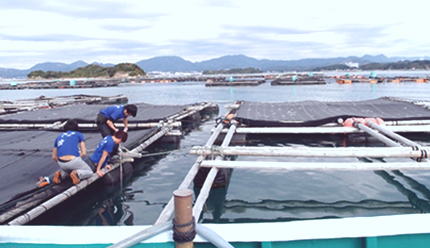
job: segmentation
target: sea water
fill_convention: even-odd
[[[201,221],[210,222],[247,222],[288,220],[339,217],[385,215],[408,213],[425,211],[430,197],[430,173],[425,171],[393,171],[297,171],[245,170],[235,169],[232,173],[228,187],[215,190],[211,200],[204,207]],[[114,88],[30,90],[17,90],[1,91],[0,100],[9,100],[35,98],[42,95],[49,97],[80,94],[110,96],[124,93],[129,99],[129,103],[143,102],[153,104],[173,105],[200,102],[214,102],[220,106],[220,115],[226,112],[225,106],[238,100],[266,102],[282,102],[312,100],[325,101],[348,101],[373,99],[381,97],[397,97],[406,99],[430,101],[430,83],[384,83],[378,84],[358,83],[346,85],[337,84],[333,79],[327,85],[281,86],[272,86],[268,83],[253,87],[205,87],[204,82],[186,82],[163,84],[123,84]],[[195,161],[197,157],[188,153],[193,146],[203,146],[209,138],[215,123],[214,119],[210,119],[183,137],[179,147],[165,154],[146,159],[144,167],[130,185],[122,189],[123,193],[116,197],[97,203],[97,207],[103,206],[103,211],[96,211],[91,221],[77,224],[113,224],[142,225],[153,224]],[[259,158],[242,156],[235,159],[239,161],[252,161],[321,162],[357,162],[357,158]],[[311,140],[298,141],[278,140],[270,145],[281,146],[342,146],[335,141],[325,141],[326,144]],[[429,72],[377,72],[379,76],[428,76]],[[111,221],[101,222],[101,216],[114,216]],[[418,202],[423,204],[423,209],[412,207]],[[421,140],[421,144],[429,146],[429,141]],[[368,161],[378,162],[375,158]]]

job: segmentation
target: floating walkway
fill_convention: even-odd
[[[426,161],[430,147],[425,147],[385,129],[382,123],[373,125],[376,118],[363,121],[355,117],[364,117],[358,113],[365,113],[370,117],[377,117],[373,114],[385,113],[384,117],[393,122],[427,120],[430,116],[430,111],[411,102],[384,98],[365,102],[329,103],[311,102],[289,103],[255,103],[239,102],[218,121],[212,135],[204,146],[191,148],[190,153],[198,156],[177,191],[186,191],[193,182],[196,188],[196,176],[204,170],[205,178],[193,205],[192,214],[196,223],[200,216],[218,177],[225,171],[235,169],[292,171],[297,170],[327,171],[340,170],[360,171],[365,170],[377,171],[392,170],[430,170],[430,164]],[[406,196],[409,202],[388,203],[371,201],[357,203],[345,202],[332,204],[313,202],[273,203],[262,203],[258,208],[267,206],[280,207],[289,204],[302,206],[301,211],[306,211],[306,206],[312,209],[320,205],[323,213],[327,214],[327,208],[337,205],[370,208],[391,207],[393,212],[405,215],[360,218],[362,227],[370,228],[378,226],[377,230],[364,233],[354,229],[356,218],[309,220],[275,223],[258,223],[258,232],[264,234],[259,239],[261,247],[271,247],[272,243],[287,245],[297,240],[303,244],[325,242],[344,242],[339,240],[361,237],[364,245],[359,247],[369,247],[369,243],[375,243],[379,240],[391,239],[395,243],[402,242],[401,236],[418,234],[426,240],[430,240],[430,229],[421,224],[418,228],[413,225],[398,232],[394,231],[386,233],[380,231],[404,225],[392,225],[400,218],[411,221],[418,212],[430,213],[430,203],[417,197],[410,197],[412,192],[382,173],[377,173],[389,183],[393,183],[400,192]],[[312,125],[316,128],[325,125],[345,125],[338,120],[341,118],[354,117],[352,127],[358,132],[364,132],[374,136],[389,147],[347,147],[343,148],[317,147],[278,147],[266,146],[252,147],[232,145],[232,138],[240,128],[245,129],[251,126],[263,129],[273,129],[281,126],[300,125],[308,127]],[[314,157],[349,157],[360,158],[375,157],[382,158],[389,157],[406,159],[411,162],[371,163],[352,163],[332,162],[328,163],[308,162],[282,162],[254,161],[250,159],[243,161],[228,158],[236,158],[241,156],[252,157]],[[130,247],[146,240],[158,234],[172,229],[171,219],[174,213],[179,211],[176,198],[171,198],[154,225],[116,243],[110,247]],[[232,228],[232,232],[237,234],[253,224],[225,224],[209,226],[217,233],[208,235],[203,231],[199,230],[200,224],[193,224],[198,235],[218,247],[252,247],[252,243],[233,243],[238,240],[230,237],[217,227]],[[332,221],[342,221],[342,229],[335,230],[334,236],[314,237],[313,233],[321,233],[324,227],[310,232],[312,226],[318,223],[327,226]],[[304,229],[285,235],[286,226],[297,225],[303,225]],[[408,106],[408,116],[401,111],[384,113],[392,107],[397,109],[401,106]],[[282,229],[283,235],[282,241],[270,234]],[[214,144],[224,130],[226,133],[219,144]],[[402,244],[417,245],[410,239]],[[341,230],[355,230],[353,233],[347,234]],[[173,235],[174,239],[165,242],[178,241]],[[318,108],[325,110],[322,114]],[[422,218],[430,218],[427,214]],[[174,219],[180,218],[176,214]],[[177,227],[173,226],[174,233]]]
[[[293,75],[293,76],[284,77],[275,79],[271,83],[272,86],[296,85],[317,85],[326,84],[326,82],[322,76],[305,76],[301,75],[297,76]]]
[[[409,83],[413,82],[418,83],[427,83],[429,78],[411,77],[402,76],[396,77],[367,77],[369,78],[362,76],[335,76],[336,82],[340,84],[362,83],[368,83],[372,84],[381,83]]]
[[[77,120],[86,140],[87,153],[90,155],[102,138],[95,124],[95,118],[98,112],[109,105],[81,104],[72,104],[53,108],[22,112],[15,114],[3,115],[0,119],[0,154],[2,161],[0,168],[0,178],[2,185],[0,192],[0,223],[16,223],[23,224],[37,217],[40,213],[37,206],[74,186],[67,180],[58,185],[52,185],[39,189],[35,186],[40,176],[51,176],[58,169],[58,165],[51,158],[53,140],[62,132],[62,125],[66,120],[71,118]],[[201,122],[201,114],[218,113],[218,106],[209,102],[204,102],[187,105],[154,105],[143,103],[136,103],[138,110],[137,116],[129,119],[129,136],[127,142],[122,145],[127,151],[121,160],[115,163],[116,167],[134,158],[139,158],[151,144],[163,142],[174,143],[179,143],[184,132],[189,132]],[[82,185],[71,191],[75,193],[99,178],[95,174],[95,178],[81,181]],[[24,215],[30,218],[15,220],[18,216],[24,214],[34,208],[37,214]],[[104,175],[102,182],[108,176],[116,171]],[[130,173],[130,169],[120,167],[121,169]],[[122,121],[115,124],[122,128]],[[109,179],[118,182],[119,178],[117,173],[116,179]]]
[[[422,199],[383,170],[430,170],[428,160],[429,148],[388,130],[384,124],[376,118],[383,118],[376,114],[382,114],[389,125],[406,126],[425,126],[430,118],[430,110],[427,109],[428,103],[389,98],[380,98],[375,100],[351,102],[318,102],[314,101],[279,103],[266,103],[238,102],[218,120],[212,134],[204,146],[191,148],[190,153],[196,155],[197,159],[154,224],[150,226],[121,228],[113,227],[105,230],[112,232],[127,229],[128,234],[113,235],[107,240],[94,239],[85,243],[98,244],[114,244],[109,247],[131,247],[142,242],[157,247],[178,243],[198,247],[206,247],[209,242],[216,247],[245,247],[300,246],[383,247],[427,247],[430,240],[430,229],[426,223],[430,216],[430,205],[428,200]],[[225,171],[234,170],[273,170],[282,171],[303,170],[322,171],[349,170],[354,171],[371,170],[397,189],[408,201],[395,203],[370,201],[333,203],[296,201],[292,202],[264,202],[251,204],[244,202],[227,202],[226,206],[234,204],[241,208],[282,207],[288,205],[299,206],[301,211],[306,211],[316,207],[323,213],[327,213],[327,207],[343,206],[376,208],[391,206],[396,214],[389,216],[355,216],[347,218],[326,217],[322,219],[308,219],[274,223],[198,224],[203,209],[218,178]],[[384,147],[286,147],[262,146],[256,147],[236,146],[231,142],[239,129],[257,128],[264,130],[264,134],[270,133],[279,134],[279,128],[315,128],[314,134],[318,134],[317,129],[347,126],[378,140]],[[354,163],[338,162],[323,163],[306,161],[299,159],[293,163],[287,162],[275,162],[269,159],[274,156],[299,158],[316,157],[328,158],[347,157],[362,158],[375,157],[382,158],[403,158],[409,162]],[[203,171],[205,175],[199,193],[195,198],[194,204],[185,201],[192,198],[191,185],[196,185],[196,176]],[[428,189],[413,179],[404,176],[405,181],[414,186],[414,190],[428,196]],[[21,243],[23,239],[22,235],[16,234],[13,229],[5,229],[12,238],[8,238],[6,242]],[[251,158],[256,156],[260,158],[258,163]],[[245,160],[231,159],[245,156]],[[34,242],[32,237],[23,242]],[[59,243],[65,242],[60,239],[52,242]],[[85,227],[86,231],[93,233],[90,228]],[[407,132],[415,132],[412,128]],[[420,129],[419,133],[427,132]],[[63,233],[71,230],[64,229]],[[264,162],[261,158],[268,158]]]
[[[39,81],[25,82],[12,82],[9,84],[0,84],[0,90],[12,90],[35,89],[59,89],[82,88],[90,88],[111,87],[117,87],[121,83],[121,79],[94,79],[90,80],[80,79],[75,79],[77,80],[71,79],[65,80],[60,80]]]
[[[9,114],[24,111],[33,111],[39,109],[51,108],[60,106],[85,103],[86,104],[120,104],[128,102],[128,98],[124,95],[108,96],[101,96],[85,95],[81,94],[77,95],[54,97],[49,97],[41,96],[37,98],[33,99],[26,99],[10,101],[0,101],[0,115],[5,114]]]
[[[397,77],[389,77],[385,78],[386,82],[397,83],[409,82],[422,83],[426,83],[428,82],[428,78],[412,77],[406,77],[401,76]]]
[[[246,79],[222,80],[208,80],[205,85],[206,87],[223,86],[257,86],[266,82],[264,78],[262,79]]]

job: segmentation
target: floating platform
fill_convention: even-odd
[[[428,78],[412,77],[405,77],[399,76],[401,77],[386,77],[386,82],[397,83],[409,82],[422,83],[426,83],[428,82]]]
[[[112,87],[116,87],[122,82],[118,79],[83,80],[76,79],[76,80],[71,79],[69,80],[56,80],[42,81],[22,82],[16,83],[18,82],[12,82],[9,84],[0,84],[0,90],[13,90],[34,89],[59,89],[82,88],[89,88]]]
[[[340,118],[344,120],[354,117],[356,118],[377,117],[381,118],[385,121],[430,120],[430,111],[427,104],[416,101],[409,101],[397,98],[382,97],[377,99],[358,101],[327,102],[323,101],[276,102],[271,103],[267,102],[250,102],[248,101],[238,102],[236,111],[235,118],[242,126],[251,127],[261,126],[262,127],[314,127],[326,124],[337,124]]]
[[[305,76],[300,76],[296,78],[294,76],[292,77],[278,78],[272,81],[271,84],[273,86],[292,85],[317,85],[326,84],[326,82],[323,77],[319,76],[311,76],[313,77]]]
[[[53,142],[62,131],[62,123],[71,118],[78,121],[80,129],[86,140],[87,155],[91,155],[102,138],[95,123],[95,119],[99,111],[110,105],[80,104],[69,105],[0,116],[0,154],[2,161],[0,168],[0,179],[3,185],[0,191],[0,223],[6,223],[18,215],[22,214],[45,201],[52,198],[72,186],[71,182],[44,188],[38,189],[35,184],[41,176],[50,176],[58,169],[58,165],[51,158]],[[154,105],[143,103],[135,103],[138,107],[138,115],[129,118],[129,138],[122,146],[129,150],[135,156],[144,151],[149,145],[161,142],[178,143],[184,133],[188,132],[200,124],[201,120],[200,112],[217,114],[218,106],[209,102],[182,105]],[[122,120],[115,124],[121,128]],[[103,179],[112,173],[108,173]]]
[[[33,111],[39,109],[43,109],[50,108],[67,105],[84,103],[87,104],[120,104],[127,103],[128,99],[126,95],[106,96],[100,96],[86,95],[81,94],[77,95],[65,96],[53,97],[49,97],[41,96],[37,98],[33,99],[26,99],[10,101],[0,101],[0,115],[5,114],[9,114],[24,111]]]
[[[371,231],[365,234],[358,230],[348,234],[342,230],[351,230],[357,225],[349,221],[364,221],[360,226],[377,227],[377,231],[406,226],[391,224],[402,218],[407,221],[418,218],[416,214],[430,212],[430,205],[427,200],[410,196],[415,194],[382,170],[429,170],[430,165],[422,160],[407,162],[368,163],[328,162],[322,163],[305,161],[309,157],[351,157],[356,158],[377,157],[414,158],[427,159],[426,151],[429,147],[421,147],[417,144],[384,132],[388,136],[393,139],[389,148],[385,147],[364,149],[359,147],[293,147],[260,145],[255,147],[233,146],[232,142],[239,129],[248,129],[250,125],[257,126],[261,129],[272,129],[274,133],[278,134],[276,127],[294,125],[319,127],[324,126],[343,125],[339,118],[348,116],[355,117],[359,111],[367,117],[375,117],[374,114],[388,111],[383,117],[391,118],[395,126],[403,121],[424,121],[430,117],[429,110],[417,103],[392,99],[382,98],[368,101],[354,102],[332,102],[324,103],[313,101],[294,103],[256,103],[238,102],[221,118],[217,120],[215,129],[205,145],[201,147],[193,147],[189,153],[199,156],[177,190],[187,190],[194,179],[194,188],[200,171],[205,170],[204,182],[198,185],[199,191],[193,204],[192,214],[198,223],[206,221],[201,219],[203,209],[212,196],[221,209],[211,209],[214,220],[217,224],[212,227],[222,238],[215,234],[204,237],[218,247],[233,247],[238,245],[224,234],[219,227],[228,228],[252,224],[239,224],[230,216],[223,221],[216,213],[223,213],[223,208],[232,203],[226,201],[228,183],[224,188],[224,193],[215,197],[212,190],[219,190],[217,179],[227,170],[259,170],[261,176],[266,175],[265,171],[276,170],[280,173],[285,172],[311,170],[312,172],[341,170],[360,171],[369,170],[382,177],[388,183],[395,185],[399,192],[405,196],[408,202],[383,202],[370,199],[357,202],[344,201],[331,203],[312,201],[271,201],[267,199],[260,203],[236,202],[241,212],[252,212],[262,208],[270,208],[278,210],[291,207],[300,213],[306,211],[316,211],[316,215],[306,212],[306,218],[294,217],[283,219],[263,219],[256,224],[255,228],[266,237],[279,230],[285,231],[284,225],[303,225],[301,230],[292,234],[292,241],[282,243],[273,236],[269,238],[260,238],[265,241],[258,245],[271,247],[273,242],[282,246],[295,245],[328,244],[333,237],[321,237],[315,238],[312,234],[321,232],[323,226],[314,232],[309,232],[318,222],[326,226],[333,226],[327,223],[343,222],[342,228],[335,231],[336,241],[331,246],[341,245],[349,247],[353,236],[366,237],[361,240],[353,241],[357,247],[367,247],[369,243],[376,244],[376,240],[391,239],[389,247],[401,241],[403,237],[419,233],[420,238],[430,236],[430,229],[423,226],[417,228],[413,225],[403,229],[399,232],[391,231],[387,233],[380,239],[381,233]],[[117,245],[144,242],[154,234],[171,230],[170,220],[174,211],[172,198],[166,206],[153,226],[147,227],[134,235],[116,242]],[[394,215],[390,216],[367,217],[367,213],[363,208],[367,210],[390,209]],[[272,157],[298,157],[297,161],[289,162],[273,162]],[[336,207],[349,213],[353,218],[342,218],[338,213]],[[366,130],[356,118],[352,127],[360,131]],[[227,132],[221,139],[221,144],[213,145],[223,131]],[[258,157],[258,159],[236,160],[239,156]],[[404,242],[405,246],[416,244],[412,237]],[[412,178],[407,179],[415,185],[421,185]],[[209,234],[196,228],[198,235]],[[243,247],[253,247],[252,245],[242,243]],[[409,115],[402,117],[405,111],[410,111]],[[281,223],[260,223],[273,221]],[[390,113],[391,108],[399,109]],[[427,191],[424,189],[414,188],[419,191]],[[408,109],[398,110],[408,105]],[[373,128],[369,123],[370,119],[365,124]],[[253,183],[247,186],[255,187]]]
[[[356,77],[343,77],[339,78],[336,78],[336,82],[339,84],[343,84],[360,83],[368,83],[372,84],[381,83],[387,82],[385,78],[374,78]]]
[[[415,161],[418,157],[425,159],[423,151],[430,148],[414,144],[410,145],[407,141],[389,136],[398,142],[394,146],[384,147],[308,147],[263,146],[252,147],[231,145],[232,138],[242,129],[257,127],[261,129],[269,129],[276,134],[280,133],[278,127],[293,128],[329,128],[343,126],[340,117],[381,117],[373,115],[380,112],[392,120],[386,122],[387,126],[408,124],[419,125],[426,125],[429,116],[428,103],[389,98],[382,98],[367,101],[347,102],[324,102],[310,101],[295,103],[257,103],[237,102],[230,110],[217,120],[212,134],[204,146],[191,148],[190,153],[199,156],[191,167],[178,189],[183,191],[189,189],[197,174],[203,169],[207,170],[206,176],[199,192],[192,204],[192,215],[195,219],[191,223],[198,235],[195,239],[195,247],[251,247],[293,246],[302,247],[320,246],[341,247],[427,247],[430,239],[430,229],[425,220],[429,219],[430,205],[425,197],[428,192],[427,188],[413,178],[403,175],[402,180],[398,180],[383,170],[429,170],[430,165],[423,160]],[[258,202],[226,200],[227,185],[224,191],[224,198],[215,198],[223,207],[236,208],[241,212],[253,212],[258,209],[269,210],[286,210],[293,217],[276,219],[261,219],[256,223],[234,223],[235,219],[229,216],[215,224],[200,224],[205,204],[213,196],[211,191],[220,172],[227,169],[248,170],[259,170],[259,176],[274,175],[265,171],[275,170],[279,173],[301,170],[311,170],[313,174],[323,171],[347,170],[356,171],[371,170],[404,196],[405,201],[387,202],[370,199],[358,201],[339,201],[331,203],[323,201],[301,200],[278,200],[264,199]],[[23,244],[35,243],[44,244],[53,243],[63,245],[79,243],[80,244],[108,245],[114,243],[113,247],[128,247],[138,244],[158,247],[173,246],[172,231],[172,218],[175,204],[173,198],[164,207],[156,222],[151,226],[119,227],[107,227],[108,238],[101,239],[96,235],[90,236],[95,238],[82,240],[70,239],[64,233],[74,232],[69,227],[21,227],[3,228],[4,243]],[[387,157],[404,158],[410,162],[353,163],[343,162],[329,162],[319,163],[314,160],[306,161],[308,157],[354,157],[361,158],[382,156]],[[293,163],[272,161],[274,156],[299,158]],[[78,227],[82,235],[99,231],[97,227]],[[394,214],[383,216],[369,216],[388,207]],[[259,157],[250,161],[231,159],[238,156]],[[353,127],[358,131],[366,130],[356,118]],[[226,134],[222,139],[221,145],[214,145],[215,141],[224,130]],[[256,183],[247,181],[249,187],[256,187]],[[271,193],[271,185],[262,185]],[[370,180],[365,182],[375,190]],[[299,217],[294,218],[295,211],[299,211]],[[412,112],[402,118],[405,111]],[[401,171],[391,171],[397,176]],[[344,218],[345,213],[351,216]],[[374,127],[366,122],[369,127]],[[223,210],[217,210],[222,214]]]
[[[234,81],[207,81],[205,85],[206,87],[223,86],[257,86],[261,84],[265,83],[265,80],[236,80]]]

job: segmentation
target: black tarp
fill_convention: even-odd
[[[64,121],[70,118],[76,119],[80,123],[94,123],[97,115],[99,111],[111,105],[92,105],[81,104],[77,105],[71,105],[49,109],[42,109],[35,111],[22,112],[12,115],[1,116],[0,123],[53,123],[59,121]],[[129,123],[134,123],[157,122],[173,115],[181,112],[190,105],[154,105],[143,103],[136,103],[138,110],[136,117],[129,117],[128,119]]]
[[[51,157],[54,141],[61,132],[57,131],[0,131],[0,205],[9,200],[16,195],[36,189],[36,183],[41,176],[50,176],[58,169],[58,165]],[[153,129],[130,131],[128,139],[123,145],[128,148],[133,147],[153,131]],[[88,155],[91,155],[102,138],[99,132],[83,132]]]
[[[240,107],[236,112],[235,119],[244,124],[252,127],[277,126],[317,126],[329,123],[337,122],[338,118],[344,119],[353,117],[360,118],[372,117],[375,118],[379,117],[386,121],[405,120],[423,120],[430,119],[430,110],[424,108],[405,101],[401,101],[389,98],[380,98],[371,100],[359,101],[326,102],[318,101],[282,102],[276,102],[270,103],[264,102],[243,102]]]
[[[23,199],[36,195],[44,195],[36,188],[36,183],[41,176],[51,176],[58,168],[56,162],[52,160],[51,155],[55,138],[61,134],[62,130],[54,130],[34,129],[30,130],[0,130],[0,215],[10,204],[10,199]],[[22,112],[15,114],[1,116],[0,123],[16,123],[20,124],[43,123],[53,123],[66,120],[70,118],[77,119],[79,123],[94,123],[97,113],[102,109],[110,105],[91,105],[80,104],[48,109],[42,109],[35,111]],[[138,109],[138,113],[136,117],[129,117],[129,123],[138,122],[138,123],[159,121],[178,113],[182,113],[189,105],[153,105],[142,103],[137,103]],[[133,148],[147,139],[159,129],[155,128],[138,130],[134,129],[129,132],[128,140],[122,145],[129,149]],[[86,140],[87,155],[91,155],[102,138],[101,134],[95,130],[90,131],[82,131]],[[47,191],[52,196],[64,189],[59,189]]]

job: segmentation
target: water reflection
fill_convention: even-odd
[[[98,210],[98,212],[93,221],[90,221],[89,225],[103,225],[108,226],[108,225],[112,226],[119,225],[134,225],[134,215],[129,206],[124,201],[123,197],[115,197],[116,198],[111,198],[103,202],[102,206]],[[123,196],[134,195],[133,191],[132,193],[127,193]],[[131,196],[132,200],[133,196]]]
[[[430,204],[428,200],[426,200],[419,198],[417,194],[411,190],[408,189],[403,185],[387,172],[385,171],[374,171],[374,173],[380,176],[388,183],[396,187],[397,190],[405,196],[406,196],[411,205],[415,208],[419,210],[423,213],[429,213],[430,211]],[[420,191],[423,191],[428,192],[428,189],[424,186],[420,188]],[[404,177],[404,176],[399,170],[395,173]],[[413,185],[419,185],[419,183],[414,181]]]
[[[219,222],[224,211],[225,202],[229,184],[231,177],[232,177],[233,169],[224,168],[220,168],[217,174],[213,183],[207,199],[204,206],[201,214],[198,219],[199,222],[207,222],[207,214],[211,213],[212,217],[212,222],[217,223]],[[195,199],[197,199],[201,191],[202,187],[211,168],[201,167],[195,177],[193,181],[193,188],[195,196]],[[236,159],[235,155],[224,159],[232,160]]]

